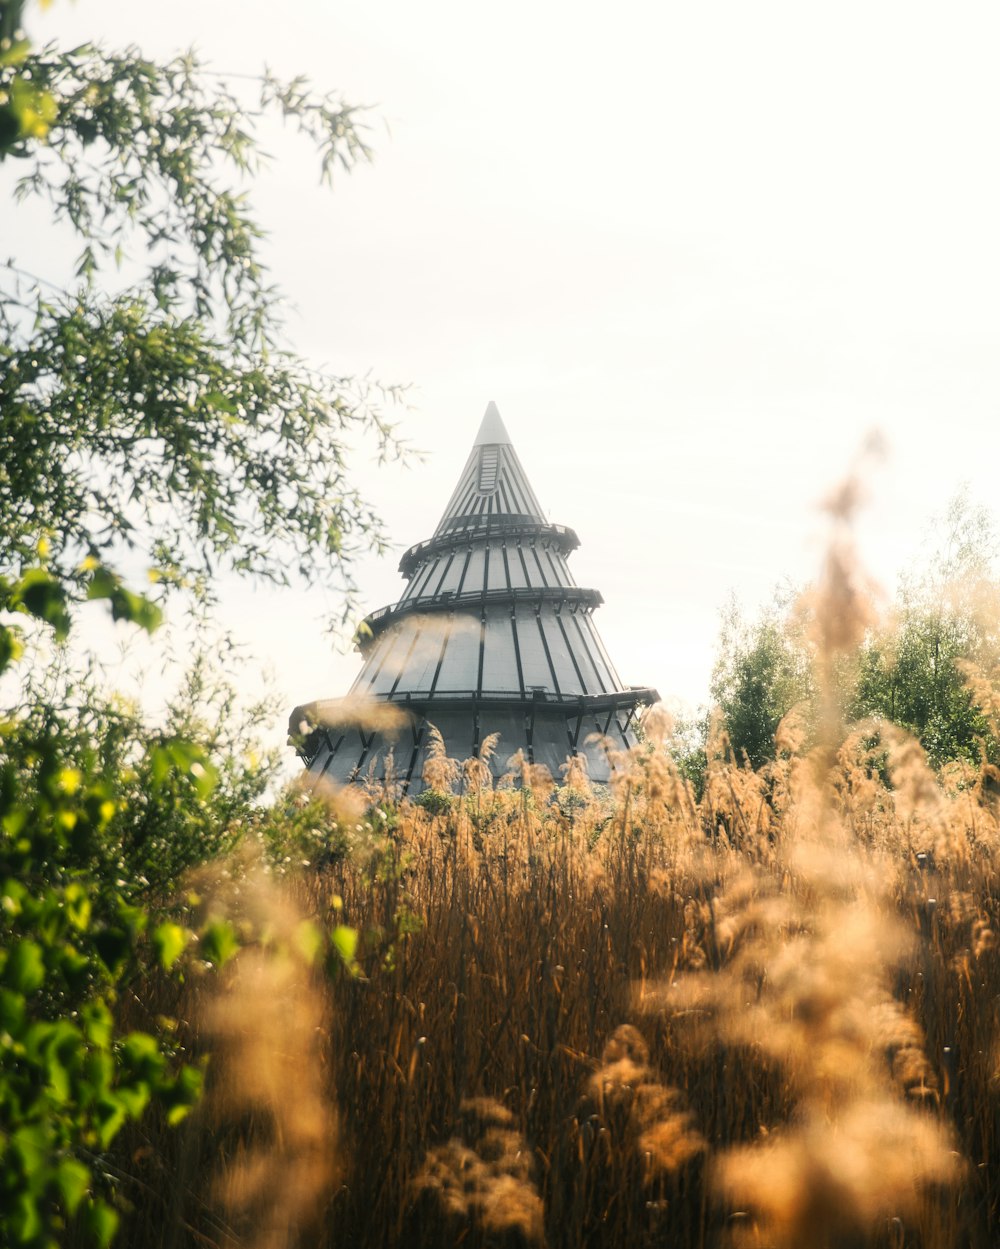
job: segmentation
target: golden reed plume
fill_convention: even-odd
[[[327,1009],[311,962],[315,951],[315,931],[289,896],[257,863],[240,865],[226,882],[219,876],[207,891],[213,920],[231,924],[245,942],[222,972],[220,982],[203,1007],[203,1028],[212,1049],[207,1110],[222,1147],[214,1182],[214,1196],[227,1214],[224,1244],[233,1249],[292,1249],[319,1222],[335,1173],[337,1134],[326,1083]]]
[[[777,1128],[761,1123],[759,1142],[724,1150],[713,1162],[714,1187],[720,1199],[742,1216],[732,1226],[741,1242],[793,1249],[806,1244],[838,1249],[870,1243],[882,1219],[914,1217],[926,1192],[960,1177],[952,1134],[936,1115],[939,1082],[924,1052],[922,1031],[893,995],[893,974],[914,947],[895,909],[901,861],[854,836],[852,798],[845,796],[845,749],[834,667],[859,644],[874,617],[869,584],[854,559],[850,525],[863,488],[854,476],[827,501],[834,525],[820,583],[801,608],[810,615],[822,709],[818,744],[809,751],[798,711],[778,729],[779,756],[769,769],[757,774],[726,761],[724,749],[711,747],[706,796],[727,839],[737,849],[718,889],[691,913],[696,938],[683,953],[687,971],[671,982],[639,988],[644,1009],[694,1019],[703,1045],[713,1036],[729,1047],[758,1054],[783,1072],[796,1105],[790,1121]],[[911,789],[913,809],[934,811],[940,791],[912,761],[898,778],[900,802]],[[745,814],[756,807],[767,816],[750,823]],[[721,860],[714,858],[710,869],[717,880]],[[895,756],[905,753],[898,733]]]
[[[634,1026],[626,1024],[617,1027],[603,1049],[600,1066],[590,1079],[582,1115],[594,1114],[609,1131],[617,1147],[634,1150],[644,1162],[647,1176],[676,1171],[706,1150],[705,1142],[695,1127],[691,1113],[682,1107],[679,1093],[662,1083],[649,1063],[649,1050],[644,1038]]]
[[[489,1098],[465,1099],[460,1106],[458,1133],[443,1145],[430,1151],[412,1184],[412,1200],[437,1207],[450,1229],[450,1243],[458,1243],[473,1231],[486,1236],[491,1244],[544,1245],[543,1206],[534,1181],[534,1161],[531,1151],[514,1126],[513,1117],[501,1103]]]

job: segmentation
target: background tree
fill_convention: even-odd
[[[723,617],[710,693],[722,716],[722,722],[737,758],[745,757],[755,769],[774,756],[774,735],[780,721],[796,704],[811,700],[815,693],[811,662],[802,624],[789,610],[791,596],[787,591],[776,593],[774,602],[766,607],[754,622],[747,622],[733,599]]]
[[[887,624],[868,638],[860,654],[854,690],[847,702],[853,719],[880,716],[914,733],[936,767],[958,758],[978,765],[984,757],[996,760],[997,742],[987,716],[979,704],[969,680],[971,673],[992,674],[1000,657],[1000,635],[997,630],[1000,585],[995,567],[998,545],[994,522],[986,509],[974,506],[961,494],[951,504],[942,524],[942,537],[915,572],[904,579]]]
[[[998,758],[998,739],[982,702],[989,703],[1000,669],[1000,635],[997,628],[1000,588],[996,562],[999,545],[991,515],[959,495],[940,522],[941,537],[903,581],[883,624],[869,633],[854,662],[843,664],[837,674],[841,703],[850,722],[882,717],[916,735],[935,768],[957,759],[976,764]],[[774,735],[780,720],[799,703],[808,717],[817,713],[811,654],[803,617],[790,609],[791,595],[782,593],[750,623],[733,603],[723,619],[711,692],[735,752],[757,767],[775,756]]]

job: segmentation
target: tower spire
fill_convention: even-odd
[[[435,535],[496,528],[511,523],[517,518],[544,524],[544,513],[521,464],[495,403],[491,401],[488,405],[462,474],[438,525]]]
[[[473,446],[492,445],[511,445],[511,439],[505,427],[495,402],[491,400],[488,404]]]

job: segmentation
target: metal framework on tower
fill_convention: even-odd
[[[383,777],[390,753],[392,773],[412,795],[421,791],[431,723],[441,732],[449,755],[461,760],[477,753],[485,736],[498,732],[501,740],[491,765],[495,776],[503,773],[507,759],[521,748],[532,762],[546,765],[555,777],[569,754],[584,754],[593,781],[609,779],[607,748],[595,736],[620,748],[634,745],[634,724],[639,708],[659,699],[654,688],[623,686],[594,626],[592,612],[604,601],[597,591],[576,586],[566,558],[580,543],[573,529],[547,522],[497,410],[491,401],[455,491],[433,536],[405,551],[399,567],[408,584],[399,602],[369,614],[359,634],[364,663],[347,699],[313,703],[294,709],[291,719],[293,737],[310,772],[343,784],[370,772]],[[367,726],[356,707],[391,702],[405,713],[403,729],[392,733]]]

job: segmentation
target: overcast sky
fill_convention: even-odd
[[[412,385],[402,430],[428,457],[405,472],[358,462],[357,478],[384,513],[398,554],[357,570],[371,609],[399,597],[398,552],[431,534],[465,460],[487,401],[494,398],[544,508],[581,535],[573,573],[606,598],[595,620],[624,681],[694,702],[705,701],[720,608],[734,590],[751,609],[782,579],[807,580],[817,563],[821,528],[814,501],[843,473],[867,431],[881,428],[891,449],[860,531],[864,555],[888,587],[961,482],[992,507],[1000,463],[998,315],[1000,284],[1000,10],[995,3],[669,1],[613,4],[384,0],[138,4],[133,0],[61,0],[29,21],[34,38],[137,44],[156,57],[195,43],[216,70],[245,74],[267,65],[370,105],[374,163],[323,191],[309,150],[277,131],[270,141],[276,160],[256,195],[273,273],[291,300],[291,344],[317,364]],[[288,704],[344,693],[358,667],[357,656],[333,654],[319,618],[334,606],[306,588],[286,594],[233,588],[223,613],[274,672]]]

